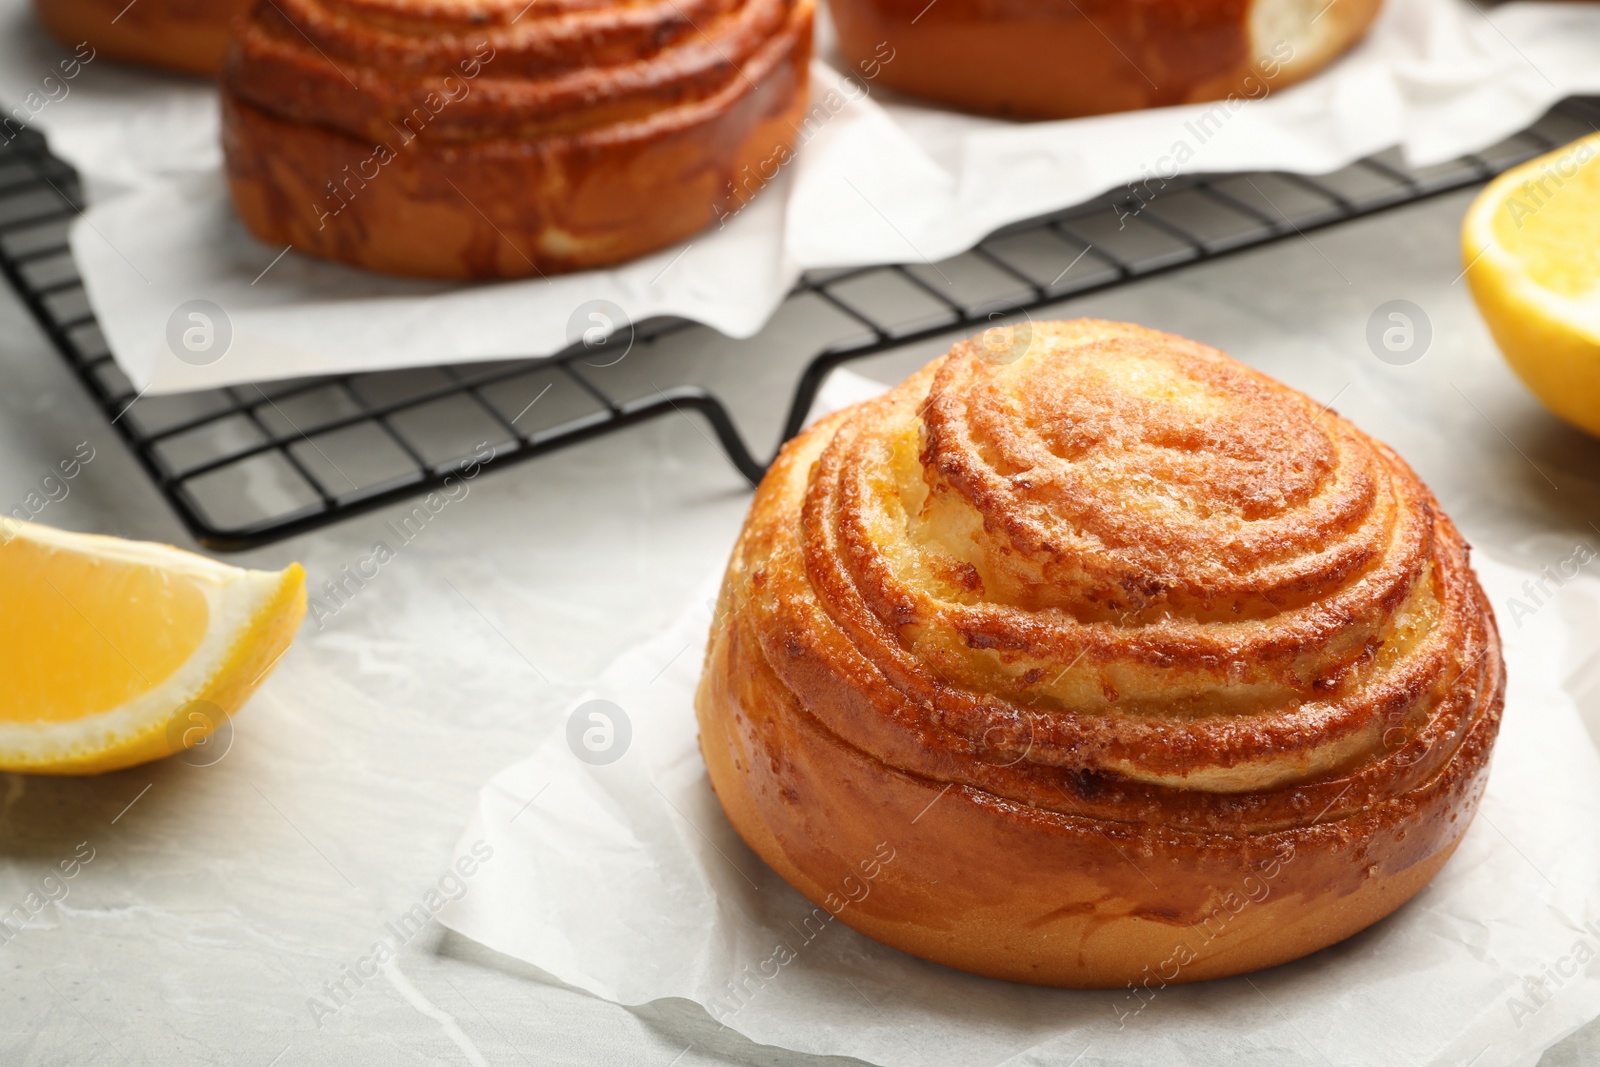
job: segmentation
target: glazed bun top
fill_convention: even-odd
[[[881,398],[832,416],[786,450],[757,500],[734,560],[729,592],[753,613],[766,659],[812,715],[843,739],[899,770],[978,787],[1007,800],[1073,814],[1224,830],[1271,830],[1438,786],[1478,714],[1496,714],[1501,666],[1492,620],[1459,535],[1413,472],[1392,452],[1316,402],[1200,343],[1119,322],[1077,321],[1006,327],[966,342]]]
[[[762,48],[792,28],[793,16],[808,0],[257,0],[230,53],[224,80],[239,97],[286,120],[322,124],[366,140],[407,143],[414,136],[441,143],[489,138],[544,139],[650,120],[666,111],[710,107],[760,73]]]

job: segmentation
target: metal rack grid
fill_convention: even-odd
[[[736,469],[754,483],[764,470],[723,401],[699,384],[660,386],[612,381],[581,342],[555,356],[413,371],[335,375],[140,400],[108,352],[68,248],[68,229],[80,208],[78,179],[35,132],[23,131],[0,147],[0,269],[195,538],[215,550],[255,547],[426,492],[474,463],[474,442],[495,442],[491,466],[498,468],[665,415],[692,412],[704,418]],[[1523,161],[1598,127],[1600,101],[1570,98],[1530,129],[1486,151],[1428,169],[1407,168],[1395,153],[1383,153],[1321,177],[1274,173],[1201,176],[1140,187],[999,230],[970,251],[946,261],[811,272],[789,294],[784,307],[805,302],[830,310],[837,335],[817,345],[794,386],[778,440],[798,433],[828,373],[841,364],[990,324],[1055,303],[1479,183]],[[674,339],[692,346],[707,329],[678,319],[639,324],[631,346],[646,356]]]

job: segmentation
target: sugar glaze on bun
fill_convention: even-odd
[[[895,850],[867,897],[838,916],[869,937],[937,962],[997,978],[1057,986],[1162,985],[1236,974],[1295,959],[1346,937],[1399,908],[1439,870],[1464,834],[1483,791],[1503,701],[1504,671],[1491,609],[1469,566],[1467,544],[1399,456],[1321,405],[1209,347],[1135,325],[1083,320],[1008,327],[965,342],[885,395],[827,417],[787,445],[759,488],[728,568],[697,699],[702,749],[717,796],[742,838],[805,896],[820,903],[884,841]]]

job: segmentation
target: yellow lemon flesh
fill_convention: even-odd
[[[1464,270],[1481,314],[1511,367],[1550,410],[1590,434],[1600,435],[1600,135],[1592,135],[1511,170],[1490,183],[1469,209],[1463,228]]]
[[[303,571],[297,563],[280,572],[247,571],[163,545],[74,533],[4,519],[0,529],[0,771],[55,774],[98,773],[142,763],[200,743],[247,699],[289,646],[306,609]]]

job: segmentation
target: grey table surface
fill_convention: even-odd
[[[0,1064],[678,1064],[793,1064],[818,1062],[721,1032],[697,1006],[675,1001],[632,1010],[594,999],[433,925],[405,946],[395,981],[367,983],[334,1019],[313,1019],[307,1001],[436,881],[486,779],[558,727],[563,708],[613,657],[667,621],[727,554],[750,493],[701,428],[686,417],[659,422],[488,476],[385,571],[383,578],[320,628],[309,623],[278,671],[240,715],[227,758],[204,768],[174,760],[90,779],[5,778],[0,793],[0,901],[20,899],[47,869],[88,841],[95,854],[63,898],[0,948]],[[1471,193],[1459,193],[1066,304],[1049,314],[1118,317],[1200,338],[1305,390],[1396,447],[1420,471],[1479,551],[1535,566],[1566,557],[1576,541],[1600,542],[1600,444],[1548,417],[1503,365],[1459,278],[1458,225]],[[40,522],[192,546],[173,514],[9,291],[0,293],[0,501],[21,500],[56,462],[88,440],[96,457]],[[738,406],[747,427],[773,427],[798,353],[696,342],[674,357]],[[364,554],[393,508],[229,560],[272,569],[303,560],[313,589]],[[1373,310],[1393,298],[1415,302],[1432,326],[1427,353],[1403,367],[1380,362],[1364,340]],[[1590,1024],[1544,1055],[1545,1067],[1600,1061],[1600,1026]],[[1592,735],[1600,736],[1600,652],[1571,677]],[[875,359],[860,371],[893,382],[939,350],[935,344]],[[472,613],[443,607],[470,595]],[[518,676],[520,656],[539,666]]]

